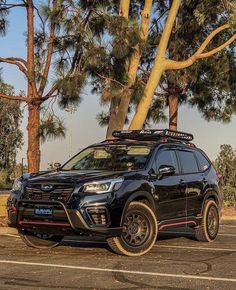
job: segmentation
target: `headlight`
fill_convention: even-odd
[[[13,185],[12,190],[13,191],[22,191],[22,188],[23,186],[20,178],[16,178]]]
[[[97,193],[99,194],[111,192],[116,191],[120,188],[123,182],[123,178],[118,178],[116,179],[107,180],[101,181],[88,183],[84,184],[83,188],[83,192],[93,193]]]

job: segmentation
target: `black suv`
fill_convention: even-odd
[[[189,226],[195,230],[196,239],[201,241],[210,242],[216,238],[218,232],[220,211],[222,203],[222,197],[219,185],[219,179],[215,170],[205,153],[192,144],[193,136],[186,133],[167,130],[143,130],[139,131],[129,131],[113,132],[114,140],[109,140],[90,146],[79,153],[62,166],[53,171],[41,172],[34,174],[26,174],[19,178],[15,182],[8,202],[9,226],[17,228],[23,240],[27,245],[39,248],[47,248],[57,246],[64,236],[77,235],[100,235],[105,236],[110,247],[117,253],[129,256],[137,256],[147,253],[155,243],[158,233],[170,227]]]

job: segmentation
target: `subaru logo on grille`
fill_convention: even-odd
[[[46,184],[42,184],[41,186],[41,190],[48,192],[52,190],[53,189],[53,185]]]

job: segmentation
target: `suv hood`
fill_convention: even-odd
[[[47,182],[64,183],[76,183],[92,181],[109,179],[110,178],[116,178],[130,172],[124,171],[113,171],[115,172],[107,171],[100,171],[96,170],[92,171],[91,170],[87,170],[85,171],[54,171],[40,172],[36,174],[30,175],[27,176],[26,181],[32,183],[43,183]]]

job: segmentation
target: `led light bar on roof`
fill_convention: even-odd
[[[190,142],[194,139],[193,135],[188,133],[176,131],[168,130],[169,129],[157,130],[149,130],[144,129],[142,130],[134,130],[114,131],[113,133],[113,137],[117,138],[122,139],[143,140],[156,141],[164,137],[167,138],[180,140]]]

